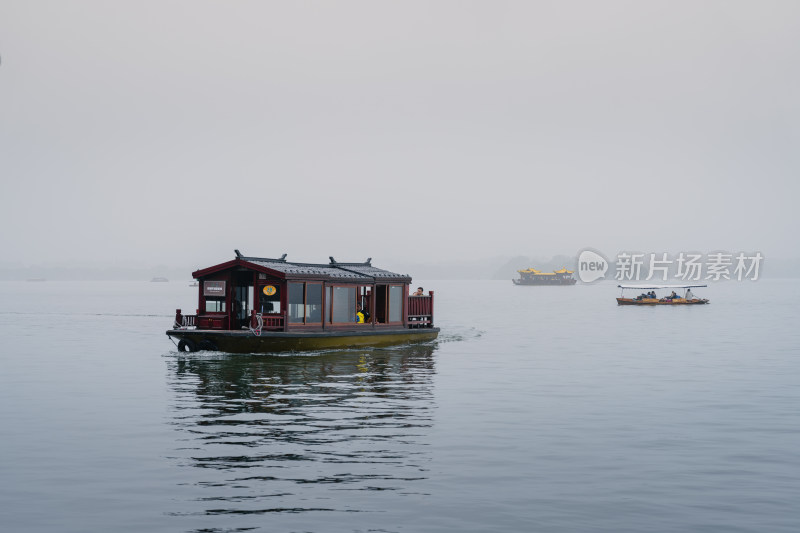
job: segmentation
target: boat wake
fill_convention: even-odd
[[[219,351],[211,351],[183,352],[173,349],[163,354],[163,358],[176,358],[184,360],[191,360],[204,359],[209,360],[234,358],[232,357],[249,358],[265,357],[270,358],[305,358],[322,357],[340,354],[385,354],[389,355],[399,353],[423,351],[432,353],[441,339],[427,342],[396,345],[381,347],[373,347],[369,346],[354,348],[341,348],[321,350],[242,353],[231,353]]]
[[[472,327],[460,329],[456,328],[441,332],[436,342],[440,343],[459,342],[471,341],[480,338],[485,332],[485,331]]]

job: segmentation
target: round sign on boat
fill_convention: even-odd
[[[276,292],[276,287],[272,285],[268,285],[263,287],[263,293],[268,296],[273,296]]]

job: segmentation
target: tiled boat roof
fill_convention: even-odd
[[[369,281],[372,277],[363,275],[357,272],[353,272],[328,265],[320,264],[314,264],[294,263],[284,262],[280,263],[243,258],[247,262],[287,274],[303,275],[306,276],[310,275],[326,277],[344,278]],[[392,276],[399,276],[396,273]]]
[[[298,277],[302,278],[311,277],[327,279],[369,283],[373,281],[411,281],[411,277],[405,274],[401,274],[378,268],[371,265],[371,258],[362,263],[339,263],[331,256],[329,264],[315,264],[290,262],[286,260],[286,254],[278,258],[265,258],[244,256],[236,249],[236,259],[260,267],[282,273],[288,278]],[[214,267],[198,271],[198,273],[218,269]]]

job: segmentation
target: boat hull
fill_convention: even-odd
[[[655,298],[637,300],[629,298],[616,298],[618,305],[636,305],[643,306],[666,305],[676,306],[681,305],[701,305],[710,303],[708,299],[698,299],[686,300],[681,298],[679,299],[670,300],[654,299]]]
[[[250,331],[184,330],[169,330],[165,333],[177,342],[180,351],[190,351],[207,350],[234,353],[258,353],[291,352],[367,347],[378,347],[430,341],[436,339],[440,330],[436,328],[422,328],[418,329],[395,329],[362,331],[304,332],[280,332],[262,331],[259,336]]]

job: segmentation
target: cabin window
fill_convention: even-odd
[[[225,302],[224,298],[209,298],[207,297],[205,301],[205,312],[209,313],[212,312],[226,312]]]
[[[366,323],[372,322],[372,290],[371,286],[360,286],[357,295],[357,302],[356,309],[360,308],[364,310],[365,320]]]
[[[322,319],[322,285],[318,283],[306,283],[306,289],[305,314],[307,323],[320,323]]]
[[[322,285],[319,283],[288,283],[288,292],[289,320],[292,323],[321,323],[322,319]]]
[[[289,319],[290,323],[302,323],[304,320],[304,283],[288,283],[288,303]]]
[[[403,292],[404,294],[403,286],[395,285],[391,285],[389,291],[389,322],[402,322],[403,300]]]
[[[331,314],[332,294],[333,288],[329,286],[325,288],[326,303],[324,311],[325,315],[324,319],[325,323],[331,323]]]
[[[351,323],[355,322],[356,310],[356,287],[333,287],[332,310],[332,322],[337,323],[342,323],[347,322]]]

